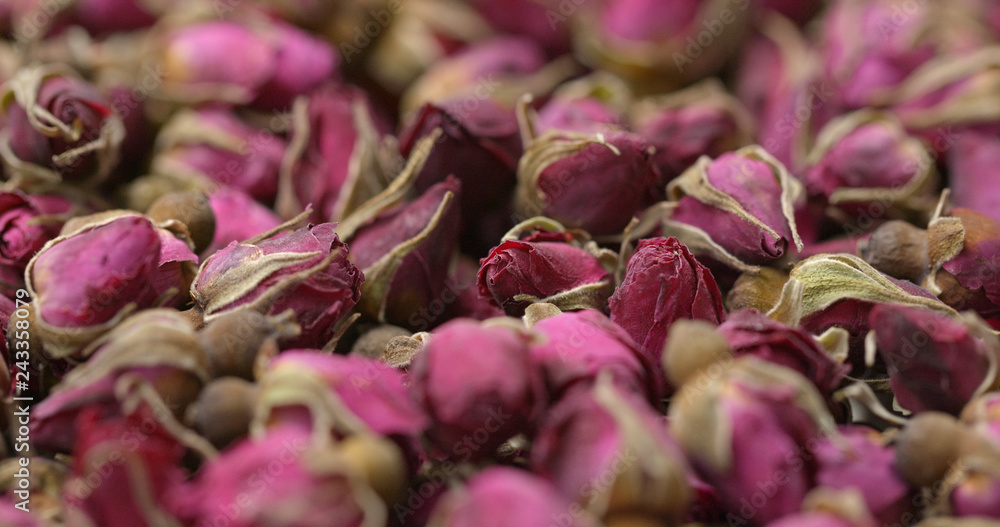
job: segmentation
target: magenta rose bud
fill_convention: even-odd
[[[996,166],[1000,165],[1000,143],[995,134],[985,130],[970,129],[959,132],[955,138],[955,144],[948,154],[949,182],[952,202],[958,207],[971,209],[1000,221],[1000,193],[991,179]]]
[[[795,224],[793,206],[803,195],[801,184],[789,175],[783,165],[759,147],[751,146],[721,156],[714,160],[703,157],[683,174],[669,184],[667,190],[670,199],[676,202],[676,207],[669,214],[668,223],[682,223],[665,227],[666,232],[687,227],[702,231],[697,236],[706,236],[735,259],[749,265],[764,265],[803,247]]]
[[[528,145],[518,167],[518,185],[516,193],[515,214],[523,218],[545,215],[569,227],[582,229],[594,235],[607,235],[620,233],[635,215],[659,200],[662,191],[658,186],[660,175],[652,160],[654,150],[640,135],[611,131],[606,134],[586,135],[555,131],[536,138]]]
[[[972,468],[965,471],[952,489],[947,499],[954,517],[968,517],[989,518],[995,520],[1000,519],[1000,475],[995,468],[976,469]]]
[[[68,182],[90,184],[96,183],[106,177],[118,162],[121,144],[124,137],[124,125],[108,99],[93,84],[65,73],[55,65],[24,68],[13,78],[5,83],[0,104],[6,114],[2,141],[7,145],[1,153],[8,178],[20,184],[56,183],[64,179]]]
[[[629,258],[623,279],[609,301],[611,320],[623,328],[638,344],[648,359],[658,365],[670,327],[678,319],[704,320],[716,324],[722,322],[726,317],[721,294],[712,273],[695,258],[683,243],[672,237],[641,240],[634,254]]]
[[[549,131],[567,131],[591,134],[621,130],[626,128],[625,118],[600,99],[593,97],[561,97],[556,95],[542,106],[534,123],[534,128],[537,133],[542,134]]]
[[[869,511],[881,524],[891,524],[908,515],[915,516],[915,489],[910,488],[895,469],[896,457],[895,451],[878,431],[862,425],[846,425],[839,428],[839,439],[825,439],[818,443],[814,451],[819,466],[816,476],[817,485],[833,489],[859,489]]]
[[[626,390],[648,398],[651,403],[658,404],[663,394],[662,378],[655,363],[650,363],[649,356],[643,353],[628,334],[601,312],[589,309],[577,312],[567,312],[540,320],[533,325],[532,329],[542,335],[541,341],[530,346],[533,360],[543,369],[550,392],[555,400],[580,384],[587,385],[594,383],[602,372],[609,372],[614,382]]]
[[[541,372],[533,365],[528,348],[530,336],[525,330],[496,324],[492,326],[466,319],[456,319],[437,328],[424,348],[413,360],[410,370],[413,394],[433,422],[426,434],[434,455],[458,461],[480,460],[490,458],[498,447],[515,434],[532,431],[546,401],[544,381]]]
[[[411,203],[389,209],[356,231],[348,238],[351,248],[350,260],[365,273],[366,281],[362,288],[360,311],[381,321],[416,329],[421,325],[421,320],[426,324],[436,324],[446,319],[446,309],[439,309],[435,316],[426,310],[436,301],[441,302],[448,288],[446,283],[451,260],[457,251],[460,222],[461,189],[458,178],[449,176],[446,180],[433,186]],[[387,260],[399,263],[393,267],[383,264]]]
[[[536,302],[552,302],[565,311],[590,307],[602,310],[613,287],[611,275],[600,259],[591,252],[574,244],[568,233],[536,233],[523,240],[510,239],[493,248],[487,257],[482,259],[478,277],[479,294],[504,310],[509,316],[522,316],[527,305]]]
[[[364,276],[348,259],[347,248],[334,232],[335,224],[325,223],[295,230],[282,236],[276,236],[254,243],[233,243],[208,258],[202,266],[191,287],[191,295],[209,322],[221,314],[237,309],[265,310],[272,316],[292,308],[301,328],[300,336],[283,340],[281,345],[286,348],[301,347],[322,348],[336,335],[338,324],[358,301]]]
[[[17,288],[23,287],[24,277],[24,270],[31,258],[43,247],[46,242],[58,235],[73,206],[72,202],[61,196],[54,194],[25,194],[18,191],[0,193],[0,285],[0,293],[13,297]]]
[[[749,355],[793,369],[811,381],[823,395],[831,395],[840,385],[846,374],[850,371],[850,367],[835,360],[820,345],[813,335],[801,329],[787,326],[753,310],[740,310],[730,314],[724,322],[719,325],[718,331],[727,341],[734,356]]]
[[[527,471],[511,467],[498,466],[484,469],[466,482],[465,486],[451,489],[437,503],[427,524],[437,527],[500,527],[509,526],[530,527],[548,527],[552,525],[567,527],[587,527],[595,524],[596,520],[590,514],[578,511],[574,514],[571,503],[557,492],[550,483]]]
[[[271,210],[252,199],[249,195],[237,189],[224,187],[212,193],[209,197],[210,206],[216,219],[216,227],[211,244],[201,254],[206,257],[211,255],[233,242],[245,241],[264,233],[276,227],[282,223],[281,219]]]
[[[301,212],[311,203],[314,210],[311,219],[316,222],[340,220],[387,185],[396,174],[391,167],[383,166],[381,143],[386,132],[365,93],[357,88],[346,84],[328,83],[309,93],[308,98],[297,103],[289,143],[298,147],[289,149],[284,160],[286,164],[281,174],[281,186],[275,209],[282,216],[291,217]]]
[[[587,510],[607,519],[627,510],[635,515],[669,519],[668,524],[682,519],[687,515],[693,496],[688,480],[689,469],[683,453],[670,435],[665,420],[644,398],[623,390],[608,376],[603,376],[592,386],[579,385],[549,411],[532,445],[531,464],[533,470],[553,482],[563,495]]]
[[[553,57],[560,56],[570,52],[570,22],[560,11],[558,0],[517,0],[513,2],[502,0],[475,0],[470,3],[490,25],[500,33],[522,36],[530,39],[545,50],[546,54]]]
[[[279,170],[286,147],[285,141],[273,133],[255,128],[244,122],[230,111],[219,109],[205,109],[196,111],[184,111],[174,115],[157,137],[157,152],[152,162],[152,172],[164,174],[197,174],[209,185],[227,186],[237,188],[265,203],[273,202],[278,189]]]
[[[164,94],[188,100],[192,98],[251,105],[264,110],[288,108],[296,96],[304,94],[320,85],[331,77],[337,64],[337,58],[331,45],[299,29],[274,19],[245,25],[231,20],[205,22],[183,26],[164,36],[161,55],[164,71]]]
[[[901,407],[913,412],[933,410],[958,415],[969,400],[996,381],[986,375],[990,365],[1000,361],[1000,348],[993,342],[985,340],[985,334],[974,330],[969,324],[946,315],[919,308],[882,304],[874,307],[869,314],[870,325],[875,332],[879,354],[887,364],[892,390]]]

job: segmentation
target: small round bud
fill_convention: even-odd
[[[904,221],[894,220],[886,223],[876,229],[862,250],[865,261],[880,271],[895,278],[909,280],[919,285],[929,271],[928,246],[927,232]]]
[[[390,440],[379,436],[371,436],[364,434],[349,436],[338,444],[341,452],[358,473],[364,476],[373,490],[387,503],[394,503],[399,497],[408,484],[407,465],[402,452],[398,446]]]
[[[905,480],[915,486],[931,486],[942,479],[954,461],[958,459],[961,448],[961,437],[967,431],[953,416],[940,412],[929,411],[915,415],[896,437],[896,467]]]
[[[179,191],[165,194],[159,197],[148,209],[147,214],[153,220],[159,222],[174,220],[184,223],[188,230],[195,247],[195,252],[199,253],[211,244],[215,231],[216,225],[215,216],[207,196],[199,191]]]
[[[223,377],[209,382],[202,391],[195,403],[188,409],[186,419],[189,425],[213,444],[217,448],[222,450],[236,440],[247,435],[252,418],[254,405],[257,395],[257,385],[237,377]]]
[[[401,327],[389,324],[382,324],[367,331],[361,335],[351,348],[350,354],[355,355],[359,355],[370,358],[381,359],[385,356],[388,343],[395,337],[408,337],[413,333]]]

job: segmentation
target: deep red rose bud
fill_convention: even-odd
[[[209,322],[223,313],[238,309],[254,309],[276,315],[290,308],[294,311],[301,329],[300,336],[283,339],[282,347],[303,347],[322,348],[334,339],[339,329],[338,324],[358,301],[364,276],[348,259],[347,248],[334,232],[335,224],[325,223],[296,230],[281,236],[274,236],[261,241],[233,243],[208,258],[202,266],[191,287],[191,295]]]
[[[634,254],[629,258],[623,279],[609,301],[611,320],[623,328],[639,345],[643,352],[654,364],[658,364],[668,337],[669,327],[680,318],[702,320],[717,324],[726,318],[720,291],[711,272],[694,257],[684,244],[672,237],[641,240]]]
[[[600,255],[596,256],[594,252],[578,246],[567,232],[533,234],[523,240],[508,239],[492,249],[487,257],[482,259],[478,277],[479,294],[504,310],[510,316],[521,316],[528,304],[535,302],[549,302],[566,311],[588,308],[603,308],[612,289],[612,278]]]
[[[973,397],[994,386],[997,380],[995,371],[1000,360],[1000,343],[981,321],[964,321],[939,313],[919,308],[882,304],[874,307],[869,314],[870,324],[875,333],[879,353],[887,365],[893,392],[900,406],[912,412],[934,410],[957,415]]]
[[[92,35],[103,35],[111,33],[129,31],[145,28],[154,24],[159,14],[158,10],[140,0],[77,0],[72,8],[71,15],[72,23],[82,26]],[[161,9],[168,9],[173,2],[166,2]]]
[[[464,487],[453,488],[442,497],[435,507],[427,524],[432,527],[499,527],[516,525],[526,527],[547,527],[555,524],[566,527],[592,527],[598,524],[596,519],[588,513],[573,509],[571,503],[557,492],[550,483],[526,471],[510,467],[497,466],[484,469],[469,480]]]
[[[268,203],[273,201],[278,189],[279,168],[286,148],[284,140],[270,132],[254,128],[229,111],[218,109],[204,109],[196,111],[183,111],[174,115],[157,137],[157,152],[152,162],[152,172],[163,174],[196,174],[205,181],[206,186],[228,186],[242,190],[260,201]]]
[[[530,39],[545,50],[548,55],[553,57],[564,55],[570,51],[570,25],[566,16],[560,10],[559,0],[517,0],[512,3],[505,0],[475,0],[470,3],[486,20],[490,25],[500,33],[522,36]]]
[[[780,258],[790,251],[802,251],[803,245],[796,228],[793,210],[794,204],[804,197],[802,185],[790,175],[782,164],[758,146],[750,146],[721,156],[714,160],[704,157],[667,186],[668,197],[677,204],[669,214],[664,226],[665,233],[671,234],[678,229],[687,239],[707,239],[724,250],[723,262],[733,259],[748,265],[763,265]]]
[[[64,179],[70,182],[90,184],[97,183],[108,175],[118,162],[120,148],[124,135],[124,125],[106,97],[92,84],[64,73],[60,68],[53,66],[23,68],[16,77],[7,82],[0,98],[0,104],[6,115],[2,140],[5,146],[0,152],[9,179],[18,184],[56,183]]]
[[[554,131],[533,139],[528,145],[518,165],[518,185],[516,193],[515,212],[519,217],[547,216],[572,228],[580,228],[594,235],[619,234],[634,216],[657,201],[663,191],[656,186],[660,182],[660,175],[652,160],[654,150],[640,135],[624,132],[591,135],[567,132]]]
[[[762,314],[751,310],[741,310],[730,314],[718,328],[718,332],[725,337],[734,356],[749,355],[793,369],[811,381],[823,395],[829,396],[838,388],[845,375],[850,371],[850,367],[835,360],[810,333],[798,328],[789,327]]]
[[[426,434],[435,455],[459,461],[489,459],[501,444],[518,433],[531,431],[547,399],[542,374],[532,362],[528,347],[531,335],[523,329],[462,319],[446,323],[436,329],[422,351],[416,355],[410,368],[413,393],[433,422]]]
[[[648,398],[652,403],[657,404],[663,394],[662,379],[658,372],[658,365],[649,361],[649,356],[642,352],[631,337],[620,327],[599,311],[590,309],[577,312],[569,312],[546,318],[535,323],[531,328],[542,336],[541,341],[531,345],[531,353],[534,360],[544,371],[550,392],[555,400],[580,384],[593,384],[602,372],[608,372],[615,383],[626,390]]]
[[[24,271],[31,258],[43,247],[46,242],[58,235],[73,206],[72,202],[65,197],[55,194],[26,194],[15,192],[0,192],[0,293],[13,297],[17,289],[24,286]]]

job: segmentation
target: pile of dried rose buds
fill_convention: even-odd
[[[1000,526],[1000,146],[1000,3],[986,0],[5,0],[0,1],[0,372],[0,525],[19,527],[760,527]]]

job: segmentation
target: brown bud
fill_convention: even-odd
[[[208,198],[202,191],[187,190],[167,193],[159,197],[148,209],[147,215],[156,222],[179,221],[185,225],[195,246],[195,252],[199,253],[209,246],[214,236],[215,230],[215,217]]]
[[[288,312],[275,316],[266,316],[251,309],[234,311],[221,315],[198,333],[198,341],[210,361],[213,377],[234,376],[249,380],[254,380],[254,364],[259,353],[271,340],[284,336],[293,336],[298,334],[298,326],[295,322],[294,312]]]
[[[681,319],[672,324],[669,337],[664,347],[662,358],[662,364],[671,383],[678,388],[698,375],[704,375],[714,364],[724,364],[733,360],[732,354],[725,338],[716,332],[715,325],[704,321]]]
[[[731,312],[746,308],[754,309],[764,313],[768,312],[779,300],[782,288],[788,279],[788,273],[777,269],[762,266],[758,271],[748,271],[741,274],[727,295],[725,300],[726,308]]]
[[[930,486],[941,480],[955,461],[959,458],[962,443],[961,438],[966,432],[966,428],[950,415],[940,412],[929,411],[915,415],[899,433],[896,437],[895,445],[896,451],[896,466],[899,472],[907,482],[915,486]]]
[[[873,232],[867,244],[861,251],[865,261],[881,272],[898,279],[904,279],[919,284],[929,271],[928,244],[927,231],[900,220],[893,220],[882,225]]]
[[[382,324],[371,329],[362,334],[353,344],[350,351],[350,355],[359,355],[370,358],[381,359],[385,356],[387,347],[390,341],[396,337],[408,337],[413,333],[398,326],[387,324]]]
[[[407,465],[400,448],[391,440],[375,435],[360,434],[349,436],[338,444],[339,450],[358,475],[363,476],[375,492],[387,503],[393,503],[399,498],[408,484]]]
[[[187,409],[186,422],[220,451],[238,439],[247,435],[253,415],[253,409],[257,394],[257,385],[237,377],[223,377],[209,382],[202,391],[195,403]]]

